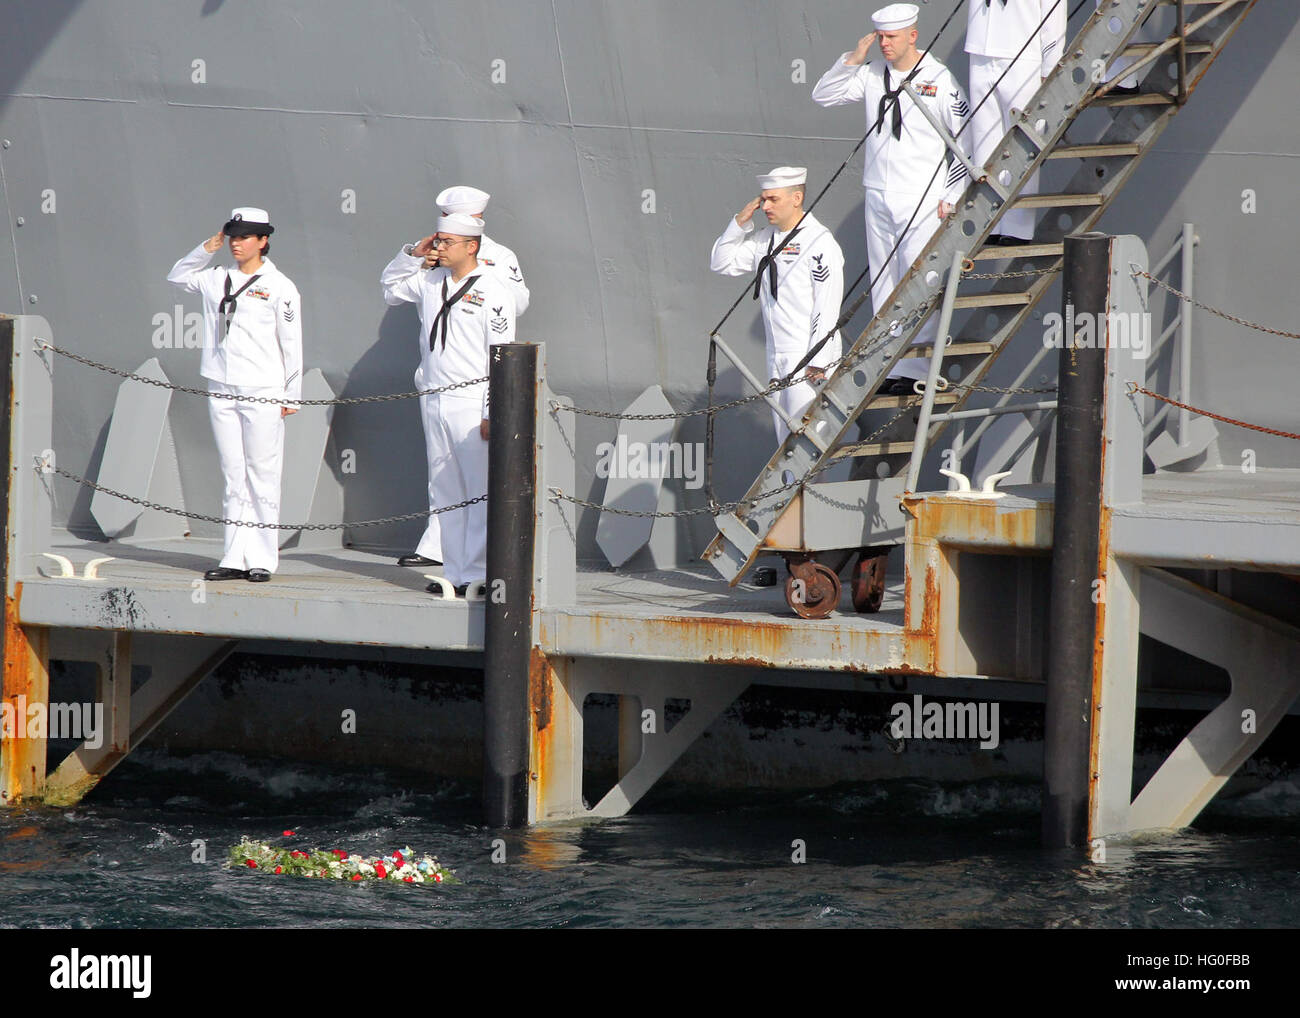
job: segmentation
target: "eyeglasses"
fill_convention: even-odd
[[[447,246],[451,246],[460,243],[464,243],[473,238],[462,238],[456,239],[438,238],[434,238],[430,245],[435,249]]]

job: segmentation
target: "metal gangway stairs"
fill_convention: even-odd
[[[1256,0],[1105,0],[1082,28],[983,168],[972,165],[950,137],[948,149],[965,162],[973,180],[955,210],[825,381],[810,407],[738,503],[715,516],[718,533],[702,555],[733,587],[761,553],[782,553],[789,570],[785,593],[791,608],[806,618],[825,618],[839,602],[840,584],[836,570],[818,559],[818,553],[860,551],[852,598],[859,612],[878,609],[886,553],[904,539],[899,497],[915,490],[924,452],[949,422],[984,418],[970,435],[959,435],[954,466],[1000,414],[1053,410],[1052,398],[1015,401],[1048,349],[1045,345],[989,409],[964,409],[1002,352],[1052,285],[1062,263],[1064,237],[1093,229],[1253,7]],[[912,396],[878,394],[895,363],[910,355],[931,357],[929,377]],[[1041,211],[1033,241],[1017,246],[985,245],[1010,207]],[[1061,192],[1021,195],[1028,178],[1050,160],[1072,160],[1078,167]],[[852,480],[815,482],[819,474],[846,458],[853,461]],[[923,327],[938,314],[938,344],[917,342]],[[1115,87],[1130,74],[1143,80],[1137,95]],[[1144,29],[1166,33],[1161,42],[1132,41]],[[1122,58],[1130,63],[1109,80],[1106,72]],[[957,330],[951,330],[954,312],[970,312]],[[988,289],[970,285],[991,278]],[[1000,271],[974,271],[999,263]]]

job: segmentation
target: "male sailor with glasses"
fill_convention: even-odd
[[[421,350],[422,362],[416,378],[426,388],[439,388],[488,376],[490,345],[514,341],[516,311],[512,291],[497,273],[480,265],[477,259],[484,221],[459,212],[440,217],[437,232],[401,249],[380,275],[385,301],[391,305],[409,301],[419,306],[421,321],[430,326]],[[487,494],[489,418],[488,387],[484,381],[421,398],[425,427],[429,442],[430,485],[436,507],[446,507]],[[443,574],[461,596],[469,585],[486,579],[486,500],[441,514]],[[431,273],[422,271],[425,255],[436,251],[440,267]]]
[[[970,60],[970,89],[973,106],[969,131],[973,136],[974,163],[983,167],[995,154],[995,150],[1012,125],[1012,110],[1025,111],[1033,95],[1063,57],[1069,0],[968,0],[968,23],[965,48]],[[988,243],[1006,245],[1023,244],[1033,238],[1034,211],[1026,208],[1009,208],[1002,214],[997,233],[990,236]],[[1038,173],[1033,173],[1020,192],[1022,197],[1039,193]]]
[[[487,236],[486,232],[479,238],[478,265],[496,272],[514,295],[516,318],[527,310],[530,294],[521,271],[518,258],[511,249]],[[458,185],[442,190],[434,200],[442,215],[461,213],[482,220],[491,194],[470,186]],[[425,529],[414,552],[400,556],[396,562],[400,566],[429,567],[442,565],[441,524],[439,514],[430,513]],[[425,433],[426,456],[432,457],[436,442],[427,425],[432,418],[422,407],[422,419],[426,422]],[[424,268],[432,271],[440,268],[437,251],[429,251],[424,260]],[[418,338],[422,350],[427,339],[427,325],[421,317]],[[418,371],[414,382],[418,391],[429,388]],[[436,507],[431,479],[428,491],[430,510]],[[431,458],[428,470],[430,479],[434,469]],[[421,403],[425,405],[430,397],[420,397]]]
[[[294,284],[266,257],[274,229],[265,210],[253,207],[235,208],[220,234],[213,235],[176,263],[166,278],[175,285],[203,297],[205,325],[199,374],[209,380],[209,412],[224,477],[223,515],[228,519],[264,526],[225,525],[224,553],[218,567],[205,571],[206,580],[244,579],[266,583],[278,565],[279,530],[268,527],[279,523],[285,417],[295,413],[302,394],[301,298]],[[222,245],[225,235],[237,267],[207,267],[213,256]]]
[[[757,177],[760,193],[732,218],[712,248],[710,266],[713,271],[731,276],[755,273],[753,297],[759,300],[766,337],[767,370],[772,381],[785,377],[837,323],[843,292],[843,255],[831,232],[810,213],[803,212],[807,170],[803,167],[780,167]],[[772,394],[785,413],[798,422],[815,396],[814,384],[823,380],[827,368],[841,356],[841,337],[837,330],[802,371],[799,381]],[[785,421],[773,410],[778,444],[790,433]],[[760,208],[770,226],[756,231],[753,216]]]
[[[865,102],[867,133],[864,170],[866,241],[874,313],[881,314],[889,297],[958,201],[968,182],[968,172],[903,87],[905,78],[934,118],[943,125],[965,155],[971,156],[971,138],[962,129],[970,113],[965,93],[951,72],[929,52],[921,53],[916,46],[919,8],[915,4],[895,3],[876,11],[872,16],[874,30],[859,40],[855,49],[842,55],[815,85],[811,98],[823,107]],[[881,393],[899,395],[912,392],[914,381],[928,377],[929,359],[917,357],[898,361]],[[931,343],[937,327],[937,312],[914,341],[917,345]],[[878,38],[883,60],[867,62],[867,54]]]

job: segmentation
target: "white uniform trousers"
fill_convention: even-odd
[[[802,417],[815,396],[815,387],[807,381],[801,381],[786,388],[778,390],[772,394],[784,412],[797,423]],[[770,381],[774,382],[784,377],[801,360],[802,354],[777,354],[769,366]],[[772,414],[775,427],[777,444],[782,443],[791,431],[777,412],[773,409]],[[801,370],[801,375],[808,369]]]
[[[1011,109],[1023,110],[1041,83],[1041,61],[1037,54],[1028,50],[1019,60],[970,54],[971,123],[967,130],[973,133],[974,162],[981,167],[993,156],[999,143],[1011,126]],[[1005,211],[995,232],[1027,240],[1033,237],[1034,213],[1030,209],[1013,208]],[[1022,196],[1039,193],[1038,175],[1036,171],[1021,192]],[[980,105],[991,89],[994,93]]]
[[[268,524],[279,524],[279,519],[285,424],[279,404],[247,402],[241,400],[209,399],[209,412],[224,479],[223,517],[230,519]],[[226,524],[224,535],[224,553],[219,566],[236,569],[264,569],[273,573],[278,567],[279,530]],[[273,387],[232,386],[209,379],[209,391],[243,396],[274,397],[283,391]]]
[[[436,454],[437,444],[436,434],[438,429],[436,396],[426,395],[419,397],[426,451],[428,504],[431,510],[437,507],[435,499],[434,477],[438,461]],[[429,514],[425,530],[416,548],[416,553],[430,559],[443,562],[440,514]]]
[[[488,478],[488,443],[481,436],[482,404],[480,398],[460,399],[444,394],[427,397],[434,405],[430,458],[433,495],[437,507],[443,507],[486,494]],[[487,505],[484,501],[441,514],[443,576],[456,587],[486,578],[486,537]]]
[[[873,311],[879,313],[894,290],[941,224],[937,214],[939,188],[932,189],[892,258],[890,253],[917,206],[918,196],[893,194],[874,188],[867,188],[865,194],[866,247],[870,271],[875,281],[871,288]],[[889,377],[924,379],[928,376],[929,358],[907,358],[898,361]],[[930,319],[915,340],[914,345],[932,343],[937,330],[937,311]]]

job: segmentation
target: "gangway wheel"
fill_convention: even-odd
[[[890,548],[886,547],[871,547],[862,549],[857,563],[854,568],[851,586],[851,595],[855,610],[860,613],[874,613],[879,611],[883,601],[887,560]]]
[[[841,585],[837,574],[829,567],[815,560],[812,555],[805,554],[799,555],[792,554],[785,557],[789,574],[785,587],[786,602],[797,615],[809,619],[820,619],[828,617],[838,604],[841,591]]]

